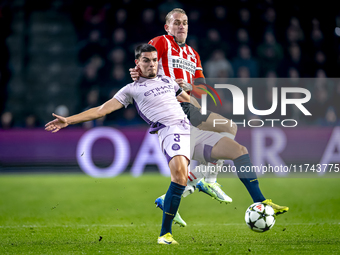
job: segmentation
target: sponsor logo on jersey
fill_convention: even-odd
[[[174,56],[172,56],[172,67],[175,68],[179,68],[184,70],[187,71],[193,75],[195,74],[196,68],[196,63],[185,59],[180,57]]]
[[[149,90],[144,93],[144,97],[145,95],[146,97],[152,95],[156,96],[162,94],[167,93],[173,91],[174,91],[174,89],[172,85],[165,85],[163,86],[157,87]]]

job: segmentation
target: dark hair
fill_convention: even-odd
[[[156,51],[157,53],[157,49],[153,46],[149,44],[142,44],[138,46],[137,46],[135,50],[135,59],[139,59],[141,55],[141,53],[146,52],[152,52]]]

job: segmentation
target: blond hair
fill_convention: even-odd
[[[165,18],[166,24],[169,24],[171,17],[174,13],[178,13],[185,14],[186,16],[186,12],[182,9],[180,8],[176,8],[174,9],[167,14]]]

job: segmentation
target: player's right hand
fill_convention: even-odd
[[[193,88],[191,84],[187,83],[184,79],[180,78],[179,79],[175,79],[176,83],[185,91],[188,92],[186,91],[191,91]]]
[[[59,130],[68,126],[67,119],[64,117],[57,115],[53,113],[51,114],[55,117],[57,118],[52,121],[48,122],[45,126],[45,130],[48,131],[52,131],[52,133],[58,132]]]
[[[133,80],[134,81],[138,80],[138,79],[140,76],[140,70],[138,66],[134,67],[136,68],[131,68],[129,69],[130,73],[130,75]]]

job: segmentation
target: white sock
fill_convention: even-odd
[[[187,185],[195,186],[200,180],[204,177],[205,167],[204,165],[199,165],[189,171]]]
[[[218,173],[219,173],[219,168],[223,166],[223,160],[219,160],[215,163],[208,163],[208,168],[209,170],[205,173],[205,177],[204,179],[207,183],[211,183],[211,184],[216,182]]]
[[[189,170],[187,185],[182,195],[184,197],[186,197],[191,194],[195,191],[196,185],[204,176],[203,172],[202,172],[204,165],[199,165],[201,166],[196,166],[192,169]]]
[[[219,160],[215,163],[217,164],[208,163],[208,167],[214,167],[210,169],[215,169],[215,171],[207,171],[205,174],[205,181],[208,183],[215,183],[217,180],[217,176],[219,172],[218,169],[219,167],[223,167],[224,161],[225,160]],[[224,132],[219,133],[223,136],[230,138],[234,140],[235,139],[235,135],[230,134],[232,133]]]

